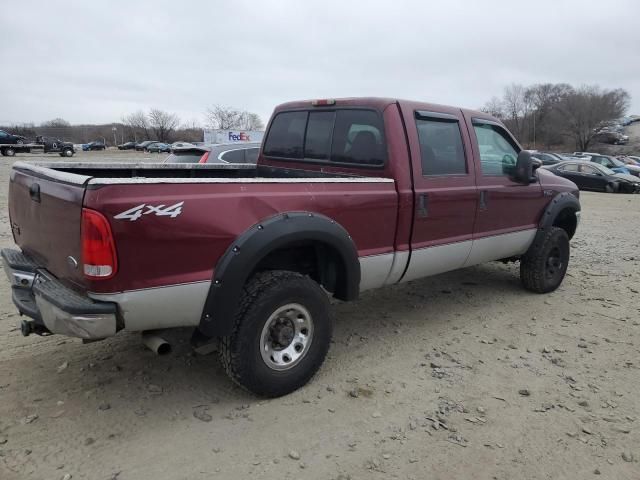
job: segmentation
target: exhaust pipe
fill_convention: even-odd
[[[158,355],[165,355],[171,352],[171,346],[166,340],[152,332],[142,332],[142,340],[143,344],[153,352]]]

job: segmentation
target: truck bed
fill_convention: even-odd
[[[9,203],[14,239],[24,252],[48,270],[65,285],[80,292],[110,293],[210,281],[215,264],[235,238],[256,224],[282,212],[311,212],[325,215],[349,230],[361,257],[393,252],[397,218],[398,200],[394,179],[241,164],[200,165],[188,164],[44,162],[16,162],[13,167]],[[115,238],[118,261],[118,274],[107,280],[94,280],[83,278],[80,242],[81,214],[84,208],[100,212],[108,219]]]
[[[99,185],[141,183],[218,183],[231,181],[276,183],[285,182],[308,182],[311,178],[315,182],[393,182],[392,179],[286,168],[262,166],[251,164],[213,164],[181,163],[167,164],[163,163],[69,162],[16,162],[13,169],[27,171],[37,176],[49,177],[67,183],[76,184]]]

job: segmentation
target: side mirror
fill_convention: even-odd
[[[536,180],[533,174],[534,170],[534,163],[530,152],[522,150],[518,155],[514,175],[514,180],[519,183],[527,185]],[[539,162],[534,162],[536,163],[535,168],[539,167]]]

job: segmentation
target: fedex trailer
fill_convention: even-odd
[[[204,130],[204,143],[209,144],[244,143],[251,142],[262,142],[264,131],[233,130]]]

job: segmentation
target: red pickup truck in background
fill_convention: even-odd
[[[569,262],[569,240],[576,232],[580,211],[577,186],[538,167],[499,121],[485,113],[419,102],[376,98],[292,102],[277,107],[268,125],[257,165],[44,163],[16,162],[11,173],[9,208],[13,237],[20,250],[1,251],[18,310],[31,319],[23,323],[23,333],[60,334],[92,340],[110,337],[120,330],[143,331],[192,326],[195,343],[218,340],[220,357],[227,372],[240,385],[262,396],[280,396],[303,386],[321,366],[329,347],[332,331],[329,295],[344,301],[357,299],[359,292],[495,260],[520,260],[520,278],[527,289],[544,294],[561,284]]]

